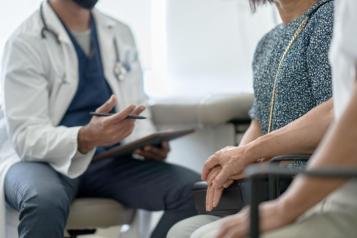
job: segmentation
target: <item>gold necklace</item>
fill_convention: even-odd
[[[291,48],[293,44],[298,37],[305,28],[307,24],[310,17],[308,15],[302,22],[294,33],[292,38],[289,43],[282,56],[280,59],[277,70],[277,72],[274,79],[272,94],[271,99],[270,108],[268,129],[268,133],[270,133],[272,129],[272,126],[273,114],[275,106],[276,90],[277,79],[279,75],[283,62],[284,61],[287,54]]]

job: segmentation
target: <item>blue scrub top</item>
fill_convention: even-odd
[[[93,16],[91,16],[90,25],[91,35],[90,33],[91,41],[91,51],[90,56],[86,55],[84,51],[79,44],[76,39],[63,22],[62,22],[72,42],[77,54],[78,62],[79,81],[77,90],[73,99],[72,100],[70,105],[60,123],[60,125],[69,127],[82,126],[88,124],[91,119],[90,112],[94,111],[108,100],[112,94],[112,91],[105,78],[101,56],[100,47],[97,34],[96,24]],[[108,147],[104,148],[98,148],[96,152],[97,154],[106,150]]]

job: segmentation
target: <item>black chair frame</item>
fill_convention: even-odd
[[[273,164],[267,165],[254,165],[247,168],[245,172],[249,180],[250,188],[250,196],[249,194],[250,202],[250,238],[259,238],[260,234],[259,221],[259,209],[260,199],[253,195],[257,192],[257,185],[261,179],[266,178],[268,176],[293,177],[299,175],[313,177],[317,177],[329,179],[357,179],[357,168],[345,167],[335,168],[323,168],[319,169],[309,170],[294,168],[287,169]]]

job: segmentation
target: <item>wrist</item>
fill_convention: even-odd
[[[243,146],[243,152],[244,160],[246,163],[247,164],[255,163],[257,160],[261,158],[259,155],[259,143],[257,143],[258,138],[257,140],[251,142]]]
[[[249,146],[247,150],[248,157],[249,157],[253,160],[250,162],[255,162],[263,158],[265,162],[267,158],[269,161],[274,155],[274,149],[275,151],[274,142],[274,135],[270,134],[266,134],[266,135],[260,137],[248,144]]]
[[[282,212],[283,210],[284,212],[286,221],[287,220],[292,221],[296,219],[303,214],[306,210],[305,208],[304,210],[304,204],[301,204],[296,196],[290,196],[289,192],[282,196],[278,199],[278,201],[281,205]]]
[[[95,148],[95,145],[90,135],[89,130],[87,126],[83,126],[85,127],[80,128],[78,135],[78,151],[83,154],[85,154]]]

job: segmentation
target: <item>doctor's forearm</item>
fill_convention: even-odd
[[[326,132],[333,118],[333,101],[331,99],[326,102],[316,107],[303,116],[284,127],[261,137],[247,145],[247,158],[251,158],[253,162],[258,158],[271,158],[278,155],[289,154],[311,154],[316,148]]]

